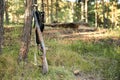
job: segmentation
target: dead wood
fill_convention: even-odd
[[[70,28],[78,29],[80,26],[87,26],[88,27],[89,26],[88,23],[80,22],[73,22],[69,23],[57,23],[45,24],[45,26],[53,27],[57,27]]]

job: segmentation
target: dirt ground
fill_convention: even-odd
[[[91,27],[87,27],[83,26],[83,27],[81,26],[80,28],[75,30],[68,28],[49,28],[47,27],[44,32],[44,36],[51,39],[51,38],[54,39],[60,39],[64,40],[64,45],[66,40],[66,42],[69,42],[77,40],[90,41],[96,42],[100,41],[104,41],[106,38],[108,43],[113,43],[113,42],[117,44],[118,45],[120,45],[120,39],[117,33],[113,31],[111,31],[107,29],[99,29]]]

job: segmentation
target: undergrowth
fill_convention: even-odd
[[[75,75],[73,74],[74,70],[78,70],[83,73],[92,75],[97,80],[98,78],[102,80],[119,80],[120,78],[120,46],[115,44],[114,42],[109,42],[110,40],[109,38],[101,40],[89,42],[79,40],[70,42],[69,44],[63,44],[62,41],[64,40],[55,38],[51,39],[45,37],[45,42],[47,49],[48,47],[47,54],[47,58],[49,66],[49,72],[45,75],[44,76],[41,72],[41,67],[38,65],[41,65],[40,58],[41,57],[37,54],[38,64],[37,66],[33,64],[34,62],[34,53],[37,53],[37,51],[35,46],[33,45],[30,46],[30,49],[28,55],[28,63],[19,65],[18,66],[17,61],[20,45],[20,43],[21,27],[16,27],[12,28],[9,28],[5,30],[5,36],[4,34],[5,39],[3,51],[3,54],[0,55],[0,80],[44,80],[75,80]]]

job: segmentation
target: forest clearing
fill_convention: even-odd
[[[93,28],[86,29],[85,27],[77,31],[73,31],[73,29],[67,28],[60,28],[58,27],[54,28],[46,27],[43,35],[45,40],[46,47],[48,48],[47,52],[47,56],[49,68],[49,72],[45,75],[42,74],[39,66],[41,65],[41,60],[39,55],[37,54],[37,59],[38,65],[34,65],[34,53],[37,53],[35,42],[34,38],[34,34],[32,34],[32,37],[30,46],[30,50],[28,54],[28,63],[23,65],[18,66],[17,62],[19,47],[20,49],[20,37],[22,32],[22,28],[21,25],[14,27],[14,25],[8,26],[6,24],[5,31],[5,39],[4,44],[3,53],[5,53],[0,56],[0,78],[3,80],[10,80],[8,79],[15,80],[77,80],[85,80],[83,79],[90,80],[118,80],[120,76],[120,48],[120,37],[119,39],[120,30],[111,30],[107,29],[105,30],[101,29],[97,29],[93,30]],[[80,36],[78,36],[79,31],[81,33]],[[86,33],[87,30],[88,34],[82,34],[82,33]],[[33,31],[34,33],[34,28]],[[78,35],[74,35],[75,34],[76,34]]]
[[[120,0],[0,0],[0,80],[120,80]]]

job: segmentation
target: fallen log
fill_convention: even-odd
[[[77,29],[81,26],[85,26],[88,27],[89,26],[88,23],[80,22],[73,22],[71,23],[57,23],[45,24],[45,26],[56,27],[60,27],[69,28],[73,28]]]

